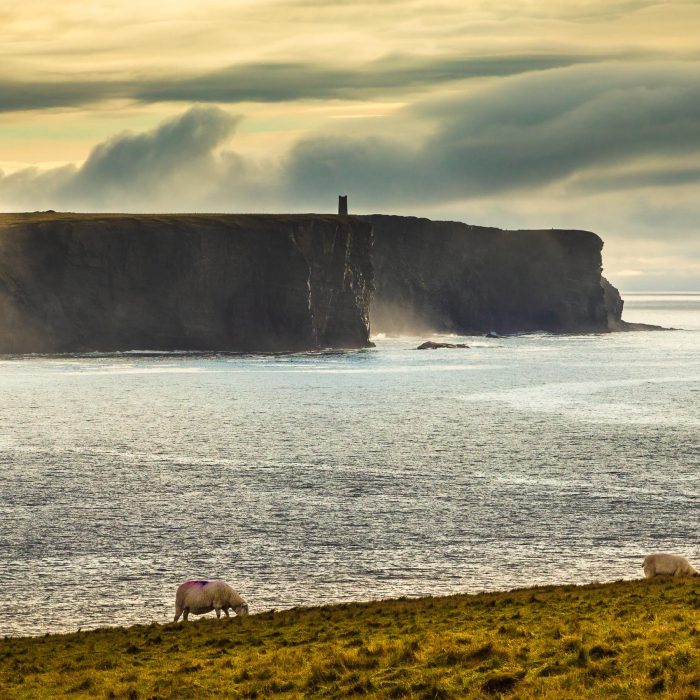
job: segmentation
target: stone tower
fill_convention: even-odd
[[[347,195],[339,195],[338,202],[338,215],[348,215]]]

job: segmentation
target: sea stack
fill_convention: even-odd
[[[338,215],[343,216],[347,216],[348,214],[347,195],[339,195],[338,202]]]

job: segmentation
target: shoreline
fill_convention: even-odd
[[[375,341],[383,339],[404,339],[409,340],[437,338],[453,338],[500,340],[546,336],[556,338],[570,338],[586,336],[605,336],[614,334],[636,332],[683,331],[688,329],[642,323],[621,321],[614,327],[607,330],[594,331],[588,330],[560,332],[541,330],[533,330],[511,333],[505,333],[492,336],[480,331],[465,333],[442,331],[411,334],[396,334],[380,331],[370,337],[369,343],[363,347],[321,347],[299,350],[255,351],[177,349],[161,350],[157,349],[95,350],[45,353],[36,352],[24,353],[0,353],[0,360],[45,359],[57,359],[74,358],[83,359],[126,358],[141,359],[165,357],[228,358],[265,358],[307,356],[342,355],[348,353],[359,353],[374,350],[377,346]]]
[[[571,592],[592,590],[624,584],[642,583],[649,580],[642,577],[638,578],[603,581],[589,581],[582,583],[568,583],[536,584],[522,587],[439,594],[433,595],[429,594],[403,595],[394,597],[358,599],[307,605],[293,605],[288,607],[270,608],[249,612],[248,619],[263,617],[271,614],[280,615],[291,612],[304,612],[340,609],[350,606],[374,606],[399,602],[435,601],[452,599],[477,600],[510,595],[529,594],[546,591]],[[66,631],[55,631],[41,630],[33,634],[8,634],[0,631],[0,641],[23,640],[32,640],[42,638],[64,637],[118,630],[126,631],[157,626],[163,628],[174,625],[210,622],[217,622],[213,611],[202,616],[192,615],[187,623],[173,623],[170,617],[165,621],[152,620],[130,624],[108,624],[84,628],[79,625],[74,629]],[[237,619],[235,614],[231,611],[229,621]],[[657,580],[672,580],[667,577],[658,577]],[[174,590],[173,592],[173,612],[174,610]],[[220,621],[225,621],[223,614]],[[682,578],[676,580],[686,580]]]
[[[535,593],[539,591],[574,591],[612,586],[619,584],[631,584],[648,580],[643,577],[632,579],[619,579],[607,581],[589,581],[582,583],[566,583],[536,584],[528,586],[469,592],[459,592],[433,595],[429,594],[403,595],[393,597],[347,600],[309,605],[295,605],[277,608],[267,608],[257,611],[253,610],[247,617],[251,619],[272,614],[284,614],[290,612],[318,611],[340,609],[349,606],[373,606],[398,602],[433,601],[459,598],[467,600],[471,600],[508,595]],[[0,631],[0,641],[23,640],[32,640],[40,638],[67,637],[72,635],[97,633],[118,630],[125,631],[147,627],[165,627],[176,625],[209,622],[217,622],[213,611],[204,615],[192,615],[186,624],[182,619],[176,624],[169,617],[167,621],[150,620],[146,622],[135,622],[131,624],[107,624],[85,628],[81,626],[67,631],[54,631],[42,630],[32,634],[8,634]],[[229,621],[237,619],[236,615],[231,611]],[[222,614],[221,623],[227,619]],[[173,592],[173,612],[174,610],[174,590]]]

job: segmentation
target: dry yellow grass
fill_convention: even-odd
[[[458,698],[483,697],[544,698],[700,698],[700,578],[645,580],[576,587],[544,587],[494,594],[386,601],[271,612],[233,620],[203,619],[193,623],[139,626],[32,638],[11,638],[0,641],[0,698],[256,698],[279,697]]]

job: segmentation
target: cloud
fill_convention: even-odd
[[[603,65],[579,65],[508,77],[482,88],[409,107],[396,119],[421,123],[427,136],[419,139],[385,135],[393,122],[379,131],[364,123],[353,137],[340,130],[315,133],[298,141],[283,158],[263,164],[247,160],[224,148],[238,121],[220,108],[199,106],[147,133],[121,135],[96,147],[80,169],[56,172],[54,188],[46,187],[42,202],[54,197],[53,209],[67,204],[91,208],[119,205],[123,208],[152,206],[233,209],[260,207],[310,209],[333,201],[338,192],[348,192],[355,207],[382,209],[456,202],[538,190],[569,181],[570,194],[603,191],[611,186],[607,174],[643,159],[658,161],[663,166],[620,180],[628,187],[664,185],[671,178],[693,180],[698,169],[669,173],[674,158],[700,152],[700,67],[686,63],[635,65],[614,62]],[[0,201],[7,201],[6,192],[37,191],[31,183],[40,179],[45,185],[53,177],[26,171],[0,181]]]
[[[163,194],[175,200],[181,196],[181,190],[186,190],[196,185],[198,180],[206,187],[206,181],[217,176],[218,162],[213,151],[232,135],[238,119],[218,108],[194,107],[179,117],[166,121],[153,131],[140,134],[123,134],[97,146],[71,180],[61,188],[58,195],[74,201],[128,201],[138,192],[140,199],[154,197],[161,198]]]
[[[621,190],[632,190],[646,188],[673,188],[686,185],[700,183],[700,166],[661,161],[650,165],[645,163],[621,171],[613,169],[609,171],[593,172],[587,173],[573,180],[571,190],[579,192],[591,192]]]
[[[24,81],[0,79],[0,112],[10,112],[84,105],[111,98],[123,97],[127,90],[127,85],[123,83],[113,83],[98,81]]]
[[[310,137],[297,144],[286,163],[288,186],[297,198],[328,197],[335,191],[350,191],[363,205],[396,204],[407,201],[446,202],[540,188],[593,168],[606,168],[644,157],[672,157],[700,151],[700,67],[687,64],[631,66],[615,63],[598,66],[578,66],[504,79],[484,89],[427,103],[413,110],[416,117],[434,123],[433,134],[418,144],[375,138]]]
[[[515,75],[579,64],[595,63],[613,58],[631,57],[631,53],[532,53],[509,55],[485,56],[444,56],[426,57],[394,54],[357,66],[334,66],[311,62],[264,62],[240,64],[187,77],[159,75],[157,79],[146,76],[135,76],[129,80],[85,80],[23,81],[0,78],[0,112],[83,106],[107,100],[125,99],[143,103],[170,102],[232,104],[242,102],[288,102],[313,99],[363,99],[415,90],[433,89],[444,84],[469,79]]]
[[[31,210],[53,208],[58,208],[66,202],[58,195],[62,186],[68,185],[75,176],[77,169],[73,164],[45,171],[33,167],[21,170],[6,176],[0,170],[0,205],[7,210]]]
[[[392,55],[354,68],[340,67],[335,68],[313,63],[262,63],[235,66],[190,78],[161,80],[136,90],[134,96],[146,102],[163,101],[188,101],[230,103],[249,101],[259,102],[338,98],[361,99],[377,93],[381,95],[419,88],[434,88],[442,84],[466,79],[513,75],[534,71],[540,71],[569,65],[607,60],[612,56],[597,54],[528,53],[516,55],[453,57],[419,57],[407,55]]]
[[[195,106],[176,118],[165,121],[154,130],[140,134],[124,133],[96,146],[81,167],[70,166],[40,172],[33,168],[0,178],[0,202],[35,209],[42,208],[92,210],[146,210],[156,208],[182,210],[182,206],[195,208],[208,198],[210,192],[216,190],[237,165],[243,171],[243,163],[231,156],[218,156],[217,151],[233,133],[239,119],[218,108]]]

